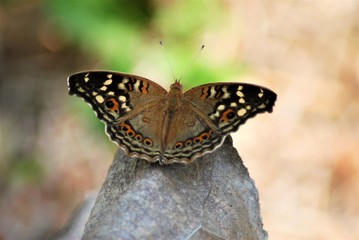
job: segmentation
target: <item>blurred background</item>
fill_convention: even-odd
[[[279,95],[273,114],[262,114],[250,120],[232,135],[237,149],[259,190],[264,227],[271,239],[359,239],[359,0],[298,1],[192,0],[141,0],[137,1],[95,0],[3,0],[0,4],[0,64],[1,94],[0,131],[0,239],[47,239],[64,226],[73,211],[83,200],[89,192],[98,190],[103,182],[117,147],[108,140],[102,123],[98,121],[89,106],[80,99],[67,95],[66,78],[74,72],[91,69],[107,69],[137,74],[153,80],[166,88],[185,73],[182,81],[186,89],[205,83],[225,81],[247,82],[267,86]],[[192,61],[203,43],[207,45],[197,59]],[[165,52],[173,69],[173,74],[164,56]],[[164,50],[158,44],[161,39],[164,43]]]

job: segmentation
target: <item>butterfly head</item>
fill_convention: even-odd
[[[183,88],[182,84],[179,82],[181,81],[176,79],[175,83],[173,83],[170,87],[170,91],[178,91],[182,92]]]

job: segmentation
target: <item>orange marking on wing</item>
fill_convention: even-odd
[[[174,149],[178,149],[182,148],[183,144],[182,142],[178,142],[174,145]]]
[[[150,146],[154,145],[153,144],[153,141],[151,139],[147,138],[145,138],[144,141],[145,145]]]
[[[193,142],[196,143],[202,143],[203,141],[203,139],[199,136],[198,136],[194,138]]]
[[[208,97],[210,95],[208,93],[209,89],[210,88],[206,87],[202,89],[202,96],[201,94],[200,99],[204,99]]]
[[[209,133],[205,133],[207,132],[203,133],[200,135],[200,136],[202,140],[203,141],[208,140],[210,137]]]
[[[149,93],[148,92],[148,88],[149,84],[145,81],[142,81],[143,85],[142,89],[141,87],[141,92],[145,94]]]
[[[106,99],[107,108],[112,111],[117,111],[115,110],[119,111],[119,105],[117,101],[115,99],[111,98],[107,100]],[[112,103],[113,105],[114,106],[109,106],[108,102],[109,103]]]
[[[225,111],[222,115],[220,119],[220,122],[227,122],[231,119],[234,117],[231,118],[228,118],[228,114],[233,113],[235,112],[231,109],[229,109]]]

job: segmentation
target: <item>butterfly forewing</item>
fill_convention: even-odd
[[[272,91],[263,87],[255,85],[240,83],[217,83],[213,84],[208,84],[196,87],[188,91],[184,95],[184,97],[189,100],[196,109],[206,115],[210,120],[215,128],[214,130],[222,134],[227,134],[233,131],[236,131],[240,125],[244,124],[246,120],[254,116],[259,113],[268,112],[272,112],[273,107],[276,100],[276,94]]]
[[[134,106],[141,106],[145,103],[149,103],[160,100],[168,92],[159,85],[147,79],[138,76],[116,72],[100,71],[89,71],[87,72],[82,72],[72,75],[68,79],[69,95],[76,95],[84,99],[93,109],[97,113],[97,117],[109,124],[116,122],[127,115],[134,110]],[[138,112],[140,108],[136,107]]]

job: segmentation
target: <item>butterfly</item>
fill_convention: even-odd
[[[264,87],[243,83],[211,83],[195,87],[183,93],[182,86],[179,81],[175,81],[168,92],[158,84],[146,78],[125,73],[106,71],[86,71],[71,75],[68,79],[68,90],[70,95],[76,95],[89,104],[96,113],[98,118],[105,123],[108,136],[113,141],[129,156],[144,159],[150,162],[158,162],[162,164],[170,164],[175,162],[184,163],[190,163],[197,158],[214,151],[222,144],[226,136],[235,131],[250,118],[259,113],[271,112],[277,97],[274,92]]]

